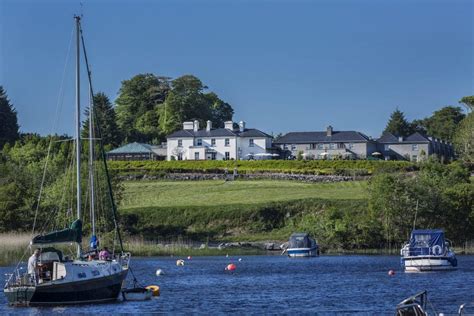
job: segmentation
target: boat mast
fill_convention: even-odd
[[[77,211],[77,219],[81,219],[81,175],[80,160],[81,152],[80,129],[80,46],[79,42],[80,22],[80,16],[74,16],[76,23],[76,165],[77,191],[77,206],[76,204]],[[77,245],[77,259],[80,259],[81,253],[81,246],[79,242]]]
[[[89,83],[89,96],[90,100],[89,113],[89,165],[90,187],[90,210],[91,216],[92,232],[92,236],[96,236],[95,221],[95,204],[94,197],[95,199],[94,188],[94,171],[93,167],[94,155],[94,144],[93,139],[94,141],[93,128],[93,114],[94,106],[93,97],[91,93],[91,88]]]

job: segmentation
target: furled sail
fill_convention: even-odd
[[[42,235],[38,235],[33,238],[31,242],[32,245],[39,244],[49,244],[69,242],[73,242],[82,243],[82,220],[77,219],[69,226],[71,227],[61,230],[55,231]]]

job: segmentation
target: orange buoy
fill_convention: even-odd
[[[391,269],[391,270],[388,271],[388,275],[390,276],[394,276],[395,275],[395,271]]]
[[[232,271],[236,270],[236,265],[232,263],[230,264],[228,264],[225,270]]]

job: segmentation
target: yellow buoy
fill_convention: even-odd
[[[152,291],[152,295],[155,296],[160,296],[160,287],[156,285],[150,285],[145,288]]]

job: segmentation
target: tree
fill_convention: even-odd
[[[7,95],[5,91],[1,85],[0,88],[0,150],[5,143],[12,143],[19,138],[19,126],[17,120],[17,113],[13,106],[8,99]]]
[[[445,106],[439,110],[434,112],[432,116],[424,120],[426,128],[428,135],[447,141],[452,142],[456,129],[465,116],[462,112],[462,109],[459,107],[449,106]]]
[[[170,85],[169,78],[165,77],[157,76],[153,74],[139,74],[128,80],[122,81],[122,86],[119,92],[119,96],[115,101],[117,105],[116,109],[117,123],[123,134],[125,142],[140,141],[146,142],[158,136],[156,130],[148,130],[144,125],[158,124],[157,114],[156,112],[160,104],[164,103],[170,90]]]
[[[100,128],[102,142],[104,146],[114,147],[118,146],[121,142],[121,135],[116,122],[116,116],[115,111],[108,97],[104,93],[100,92],[94,95],[94,110],[95,112],[94,119]],[[82,137],[89,138],[89,109],[86,109],[85,113],[87,117],[86,121],[83,124]],[[96,131],[96,137],[98,137],[98,133]]]
[[[224,127],[224,122],[227,121],[232,120],[233,115],[234,111],[231,105],[221,100],[213,91],[209,93],[205,94],[206,101],[209,105],[211,110],[211,120],[216,127]]]
[[[390,133],[396,136],[402,136],[407,137],[410,133],[410,127],[408,122],[405,118],[403,112],[402,112],[397,108],[391,115],[389,120],[384,131],[384,133]]]
[[[465,105],[469,112],[470,111],[474,110],[474,95],[472,96],[466,96],[462,98],[459,102],[459,103]]]
[[[456,152],[463,161],[474,163],[474,112],[471,112],[460,122],[455,134],[453,141]]]

